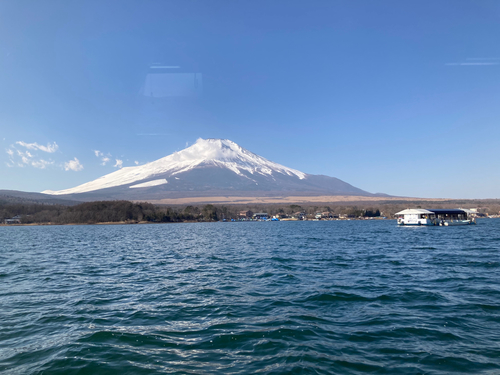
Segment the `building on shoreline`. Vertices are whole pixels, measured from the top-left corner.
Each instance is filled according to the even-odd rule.
[[[253,214],[254,221],[255,220],[265,220],[269,219],[269,215],[268,213],[260,212],[262,213],[257,213]]]
[[[4,222],[6,224],[21,224],[21,216],[19,215],[17,215],[9,219],[5,219]]]
[[[238,216],[240,219],[247,218],[252,218],[253,214],[253,212],[249,210],[245,210],[247,211],[240,211],[238,215]]]

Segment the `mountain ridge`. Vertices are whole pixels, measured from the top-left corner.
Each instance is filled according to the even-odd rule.
[[[337,178],[323,175],[311,175],[271,161],[250,151],[227,139],[198,139],[196,143],[182,150],[141,166],[126,167],[96,179],[72,188],[57,191],[47,190],[41,193],[56,196],[67,197],[73,199],[131,199],[158,199],[171,196],[205,196],[214,194],[238,196],[247,195],[330,195],[387,196],[383,194],[373,194],[353,186]]]

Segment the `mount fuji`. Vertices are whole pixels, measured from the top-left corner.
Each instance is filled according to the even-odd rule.
[[[308,196],[331,195],[378,196],[380,194],[371,194],[336,178],[322,175],[312,175],[275,163],[249,151],[228,139],[199,139],[196,143],[185,149],[144,165],[124,168],[73,188],[57,191],[45,190],[43,194],[55,195],[70,199],[87,200],[118,199],[143,200],[153,200],[167,198],[175,198],[217,196],[272,196],[295,195]]]

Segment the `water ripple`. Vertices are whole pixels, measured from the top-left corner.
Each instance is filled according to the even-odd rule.
[[[394,221],[346,222],[212,223],[168,225],[0,227],[0,371],[9,374],[77,373],[82,374],[107,373],[133,374],[176,373],[278,374],[287,373],[339,374],[500,373],[500,238],[496,234],[500,228],[500,220],[481,220],[476,227],[426,228],[396,228]]]

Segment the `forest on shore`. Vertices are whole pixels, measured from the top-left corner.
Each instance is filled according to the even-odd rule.
[[[0,219],[2,223],[7,219],[19,217],[22,224],[85,224],[121,222],[150,222],[154,223],[177,222],[205,222],[225,220],[239,220],[241,211],[260,212],[265,212],[271,215],[291,215],[296,212],[302,212],[306,215],[314,215],[317,211],[328,212],[334,211],[329,207],[321,207],[317,206],[303,207],[299,205],[275,206],[232,206],[207,204],[200,207],[191,205],[175,207],[168,207],[150,204],[146,202],[136,203],[128,201],[104,201],[88,202],[70,206],[55,204],[45,204],[26,202],[20,203],[0,202]],[[380,210],[371,208],[367,210],[352,207],[341,210],[351,217],[366,215],[371,217],[380,215]]]
[[[180,211],[169,208],[159,207],[149,203],[135,203],[127,201],[98,201],[96,202],[88,202],[70,206],[55,204],[23,203],[14,203],[0,204],[0,220],[4,220],[16,216],[20,216],[21,224],[30,224],[34,223],[41,224],[45,223],[60,224],[90,224],[108,222],[179,222],[196,220],[194,215],[184,211]]]
[[[284,205],[276,204],[234,205],[217,205],[209,204],[197,206],[192,205],[168,207],[145,202],[115,201],[101,201],[81,203],[72,205],[52,204],[28,201],[7,200],[0,198],[0,224],[6,220],[17,216],[22,224],[77,224],[118,223],[122,222],[129,223],[147,222],[156,223],[181,222],[209,222],[225,220],[239,220],[241,211],[248,211],[252,213],[265,212],[271,216],[278,215],[285,217],[303,213],[303,217],[313,219],[317,213],[327,214],[327,217],[339,217],[360,218],[381,217],[394,218],[394,213],[409,207],[458,208],[462,202],[462,207],[467,207],[475,203],[479,203],[486,207],[481,210],[487,213],[498,214],[500,209],[500,202],[496,200],[489,203],[469,201],[464,202],[456,201],[445,202],[440,204],[419,202],[415,204],[408,202],[396,202],[384,203],[379,202],[375,205],[369,203],[359,204],[337,204],[333,205],[301,204]]]

